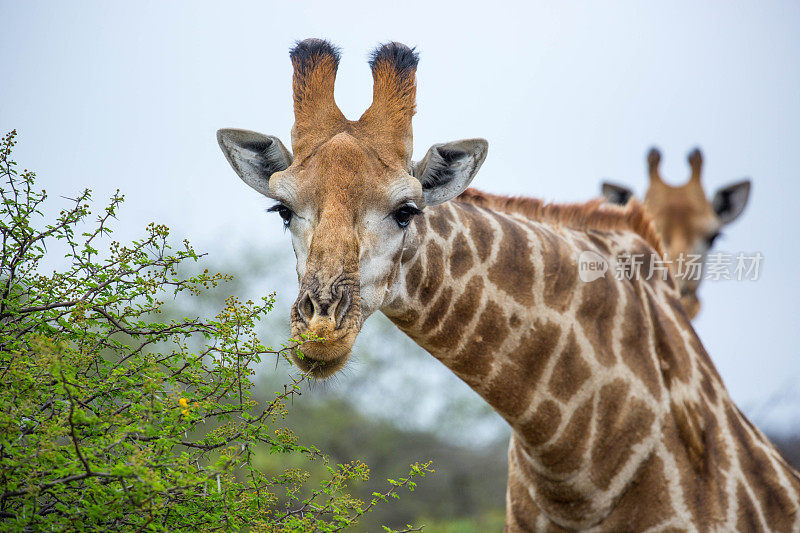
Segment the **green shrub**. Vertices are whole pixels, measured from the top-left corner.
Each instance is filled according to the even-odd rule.
[[[341,531],[378,503],[397,496],[400,487],[415,488],[414,478],[430,473],[429,463],[412,465],[409,477],[390,481],[386,491],[365,502],[349,496],[350,484],[368,479],[369,469],[364,463],[331,464],[316,447],[304,445],[280,424],[306,375],[296,376],[268,401],[260,404],[251,397],[253,366],[265,356],[285,357],[292,343],[274,349],[261,343],[254,331],[258,321],[273,307],[272,295],[255,304],[230,297],[217,317],[158,321],[164,300],[182,293],[197,294],[228,279],[222,274],[179,275],[179,265],[199,258],[187,241],[173,250],[165,226],[150,224],[143,237],[129,245],[106,241],[123,198],[117,193],[85,232],[90,212],[90,191],[83,192],[49,224],[42,214],[46,193],[34,190],[34,173],[18,171],[10,158],[16,135],[13,131],[0,141],[2,261],[0,270],[0,525],[6,530],[160,530]],[[299,456],[325,464],[327,475],[321,480],[302,468],[287,468],[279,475],[265,475],[252,464],[253,456],[264,451],[289,458]],[[45,274],[43,264],[59,248],[67,250],[65,268]]]

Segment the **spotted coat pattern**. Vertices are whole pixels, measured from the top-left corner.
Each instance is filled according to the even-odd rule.
[[[427,209],[409,231],[415,253],[403,257],[395,298],[383,312],[402,330],[478,392],[514,428],[508,452],[507,531],[669,531],[800,531],[800,478],[768,440],[737,410],[689,321],[673,282],[658,277],[618,280],[611,274],[587,283],[578,278],[577,256],[587,249],[609,258],[623,250],[654,253],[643,239],[631,232],[573,229],[515,213],[493,211],[462,200]]]

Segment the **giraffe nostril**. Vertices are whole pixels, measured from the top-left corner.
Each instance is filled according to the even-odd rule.
[[[314,305],[312,299],[307,291],[297,306],[298,311],[302,319],[308,324],[314,315]]]
[[[313,295],[311,291],[306,291],[296,304],[297,313],[302,321],[307,325],[310,325],[314,318],[327,319],[331,321],[337,328],[340,327],[351,306],[352,298],[349,290],[345,289],[337,291],[338,298],[332,302],[328,301],[320,301]]]
[[[349,290],[343,290],[338,301],[333,305],[332,313],[334,314],[337,328],[340,327],[342,322],[348,311],[350,307],[351,299]]]

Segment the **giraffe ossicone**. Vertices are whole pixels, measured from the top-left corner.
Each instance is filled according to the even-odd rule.
[[[277,202],[274,207],[291,233],[301,290],[291,312],[292,334],[325,338],[303,342],[297,365],[323,378],[339,370],[346,362],[361,325],[372,312],[380,311],[481,395],[510,425],[507,531],[579,529],[599,531],[642,530],[800,530],[800,479],[766,438],[737,410],[691,325],[672,279],[644,276],[621,279],[606,274],[582,282],[578,259],[584,251],[608,260],[624,252],[661,256],[661,243],[644,209],[635,200],[623,208],[597,202],[558,206],[527,198],[496,196],[467,188],[487,155],[487,142],[477,139],[434,145],[419,163],[412,162],[412,118],[415,107],[417,53],[399,42],[378,47],[371,60],[374,87],[372,104],[356,122],[345,118],[334,102],[333,89],[340,53],[326,41],[306,40],[292,50],[295,122],[290,153],[277,138],[243,130],[219,130],[218,141],[230,164],[247,184]]]

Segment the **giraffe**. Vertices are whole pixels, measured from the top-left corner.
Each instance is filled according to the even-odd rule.
[[[648,152],[647,163],[650,183],[644,198],[644,206],[650,213],[656,228],[666,249],[667,256],[672,259],[672,270],[681,293],[681,299],[690,317],[694,318],[699,312],[701,304],[697,295],[698,286],[702,278],[702,270],[685,269],[684,275],[676,271],[677,258],[686,258],[693,255],[700,258],[698,265],[701,269],[708,253],[721,233],[721,229],[735,220],[741,215],[748,201],[751,185],[750,180],[744,179],[719,189],[710,202],[706,198],[701,181],[703,156],[699,148],[692,149],[687,159],[691,169],[690,178],[685,184],[676,187],[666,184],[658,171],[662,153],[654,147]],[[603,181],[601,192],[612,203],[624,205],[633,197],[633,193],[628,187]]]
[[[340,53],[326,41],[312,39],[299,42],[292,51],[294,117],[291,152],[275,137],[238,129],[220,129],[217,141],[240,179],[277,203],[273,208],[290,232],[297,261],[299,292],[290,314],[293,336],[305,339],[293,359],[300,368],[322,379],[344,367],[362,323],[377,310],[468,384],[511,426],[505,531],[712,531],[750,530],[800,531],[800,477],[767,439],[735,406],[690,322],[671,276],[640,275],[627,277],[602,275],[590,282],[579,279],[579,255],[588,252],[610,263],[623,252],[640,252],[657,259],[661,245],[645,210],[636,200],[621,208],[597,201],[568,205],[545,204],[533,198],[501,197],[467,188],[487,155],[487,141],[475,139],[435,144],[418,163],[411,160],[417,53],[400,43],[389,43],[374,50],[370,62],[374,81],[373,102],[357,122],[345,119],[332,97]]]

